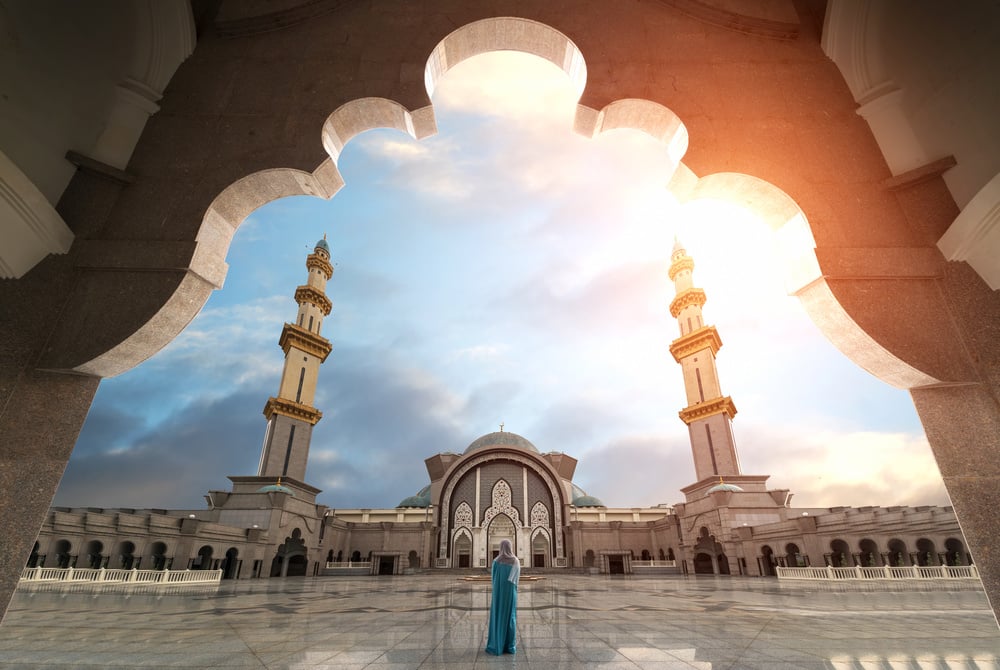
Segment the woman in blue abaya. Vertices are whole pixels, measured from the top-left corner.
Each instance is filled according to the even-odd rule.
[[[513,555],[511,542],[505,539],[500,542],[499,553],[492,563],[492,599],[490,613],[488,638],[486,652],[493,655],[500,655],[504,653],[514,654],[516,645],[516,624],[517,588],[520,572],[520,564],[517,558]]]

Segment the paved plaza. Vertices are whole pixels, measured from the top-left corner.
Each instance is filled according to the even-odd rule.
[[[782,582],[772,579],[728,577],[627,577],[556,575],[520,584],[517,656],[492,657],[484,654],[490,583],[462,580],[452,573],[393,577],[295,578],[231,582],[176,591],[58,590],[50,585],[19,589],[0,631],[0,668],[216,668],[334,668],[340,670],[376,670],[490,668],[643,670],[828,669],[1000,668],[1000,631],[981,589],[961,583],[869,584]]]

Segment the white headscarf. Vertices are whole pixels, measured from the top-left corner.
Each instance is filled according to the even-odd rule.
[[[516,556],[512,553],[512,545],[509,540],[503,539],[500,543],[498,556],[493,560],[496,562],[511,565],[512,569],[508,580],[512,583],[517,584],[519,579],[520,567],[520,563]]]

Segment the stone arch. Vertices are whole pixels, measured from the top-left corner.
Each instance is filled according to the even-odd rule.
[[[888,552],[887,556],[888,564],[894,567],[899,567],[907,565],[909,557],[905,542],[897,538],[888,540],[887,547]]]
[[[452,497],[456,487],[463,477],[475,468],[495,460],[509,460],[531,468],[542,480],[548,489],[553,501],[553,528],[562,528],[563,493],[556,476],[545,463],[526,453],[509,450],[497,449],[474,454],[456,464],[445,476],[445,483],[442,488],[438,510],[439,523],[445,526],[450,518]],[[440,537],[438,556],[447,556],[449,535],[443,532]],[[555,534],[556,556],[563,557],[563,540],[561,532]]]
[[[152,561],[152,569],[157,570],[162,570],[168,567],[166,553],[168,549],[167,544],[161,541],[157,541],[151,545],[150,550]]]
[[[55,567],[62,568],[67,568],[71,566],[71,562],[75,558],[71,555],[72,547],[72,543],[66,539],[61,539],[56,542],[54,547],[56,562]]]
[[[870,567],[878,566],[880,562],[880,558],[879,549],[877,543],[869,538],[864,538],[859,543],[859,557],[861,566]]]
[[[117,552],[119,559],[119,567],[123,569],[130,569],[137,566],[137,559],[134,555],[136,548],[135,542],[127,541],[121,541],[118,546]]]
[[[451,554],[454,562],[454,567],[461,567],[463,568],[472,567],[472,555],[474,543],[470,530],[466,527],[460,527],[453,533],[451,545],[452,550]]]
[[[916,564],[920,566],[931,566],[938,565],[938,558],[934,541],[928,538],[919,538],[916,543],[917,554],[916,559]]]
[[[834,567],[849,567],[853,565],[852,557],[848,543],[841,539],[833,539],[830,544],[831,553],[829,555],[830,564]]]
[[[102,542],[98,540],[92,540],[85,546],[86,562],[84,567],[91,568],[99,568],[104,567],[104,561],[105,557],[103,556],[104,546]]]
[[[512,490],[510,485],[505,479],[501,478],[494,485],[491,495],[491,505],[484,513],[482,524],[484,527],[489,525],[495,516],[502,514],[508,516],[514,524],[515,529],[523,526],[518,509],[514,506],[512,498]]]

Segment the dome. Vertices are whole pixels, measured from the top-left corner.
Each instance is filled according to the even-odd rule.
[[[318,241],[315,246],[317,250],[321,249],[329,254],[330,253],[330,249],[325,237]]]
[[[496,446],[511,447],[518,448],[536,453],[540,453],[538,449],[529,441],[521,436],[511,432],[500,431],[485,435],[477,439],[473,442],[465,449],[464,453],[467,454],[480,449]]]
[[[720,481],[720,483],[713,486],[706,491],[705,495],[707,496],[712,493],[721,491],[734,492],[743,492],[744,490],[740,487],[736,485],[727,483]]]
[[[599,499],[593,496],[586,495],[573,498],[572,505],[578,507],[605,507],[604,503]]]
[[[398,508],[426,508],[430,506],[430,487],[428,484],[415,495],[407,497],[396,506]]]
[[[289,487],[279,484],[274,484],[261,487],[257,492],[260,493],[276,492],[285,493],[290,495],[294,497],[294,493]]]
[[[575,484],[572,484],[572,505],[578,507],[607,507],[599,498],[589,495],[581,488]]]

